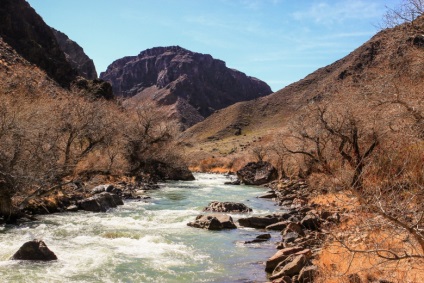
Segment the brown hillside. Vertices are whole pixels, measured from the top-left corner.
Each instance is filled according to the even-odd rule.
[[[314,102],[323,101],[331,101],[342,97],[357,96],[356,100],[361,100],[363,95],[372,95],[376,99],[391,97],[400,90],[418,91],[423,89],[424,80],[422,80],[424,72],[423,64],[424,58],[424,18],[422,17],[415,22],[415,29],[405,24],[394,28],[381,31],[364,44],[345,57],[325,67],[319,69],[303,79],[284,88],[268,96],[246,102],[242,102],[216,112],[202,122],[193,126],[185,132],[184,138],[187,143],[196,145],[189,149],[193,156],[202,159],[221,154],[225,157],[231,152],[235,158],[239,152],[260,138],[274,136],[284,130],[287,124],[300,110]],[[235,136],[236,132],[241,130],[241,136]]]

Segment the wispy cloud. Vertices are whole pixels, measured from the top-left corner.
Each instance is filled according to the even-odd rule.
[[[240,18],[229,20],[225,18],[221,18],[214,15],[201,15],[197,16],[191,16],[184,19],[188,24],[194,25],[198,27],[203,27],[210,28],[214,30],[219,30],[227,32],[232,32],[240,35],[247,34],[251,34],[262,37],[270,36],[270,32],[269,32],[261,26],[261,24],[255,21],[247,21]]]
[[[343,22],[350,19],[372,19],[378,17],[381,13],[382,8],[379,4],[361,0],[346,0],[342,1],[337,1],[336,3],[332,2],[324,1],[312,4],[307,10],[294,12],[292,15],[295,20],[312,20],[317,23],[324,24],[333,24]]]
[[[256,11],[261,9],[264,7],[271,5],[276,5],[280,4],[283,0],[221,0],[221,2],[227,4],[227,5],[236,6],[243,9],[252,10]]]

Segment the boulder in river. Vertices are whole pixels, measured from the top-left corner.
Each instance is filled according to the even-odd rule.
[[[253,210],[242,203],[228,202],[211,201],[213,202],[209,203],[208,207],[204,208],[203,211],[216,212],[226,212],[243,213],[250,212]]]
[[[30,241],[23,244],[20,248],[11,258],[11,260],[25,260],[44,261],[48,261],[57,260],[57,256],[50,250],[42,240],[35,240],[37,239]]]
[[[193,222],[189,222],[187,225],[191,227],[206,229],[211,230],[234,229],[237,228],[233,221],[232,217],[228,215],[218,214],[210,214],[206,215],[201,215],[197,216],[195,221]]]
[[[240,225],[245,227],[258,228],[260,229],[265,228],[268,226],[282,221],[285,220],[285,215],[283,215],[273,214],[275,215],[257,216],[249,217],[245,218],[241,218],[238,220]]]
[[[278,173],[275,167],[271,163],[263,161],[258,162],[250,162],[241,169],[237,171],[237,176],[239,180],[243,183],[247,185],[262,185],[268,183],[277,179],[278,177]]]
[[[102,192],[102,193],[97,194],[92,197],[88,198],[82,200],[77,203],[79,209],[95,212],[106,212],[108,209],[116,207],[119,205],[123,205],[123,203],[120,197],[115,194],[106,192]]]

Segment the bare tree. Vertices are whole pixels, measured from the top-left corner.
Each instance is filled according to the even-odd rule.
[[[414,21],[424,13],[424,0],[402,0],[401,4],[395,7],[396,8],[391,8],[387,7],[387,11],[383,17],[383,26],[387,28],[391,28],[406,22],[407,23],[411,23],[412,26],[414,26]]]
[[[362,121],[351,112],[349,111],[340,110],[340,105],[326,105],[322,104],[309,107],[306,113],[299,116],[288,137],[289,142],[283,142],[282,144],[288,154],[300,155],[306,158],[305,163],[307,166],[306,176],[313,172],[321,172],[327,174],[334,174],[334,169],[329,162],[335,158],[341,158],[342,164],[347,163],[353,171],[353,175],[350,185],[355,188],[359,189],[362,185],[362,176],[368,157],[372,154],[379,143],[378,135],[375,129],[366,125],[370,121]]]
[[[165,114],[152,105],[142,105],[135,109],[131,119],[131,123],[125,131],[124,135],[126,147],[125,150],[125,156],[129,164],[129,173],[132,175],[139,175],[144,172],[147,173],[153,173],[151,167],[155,165],[159,159],[166,155],[166,148],[172,141],[175,135],[174,130],[176,129],[166,118]]]
[[[251,153],[258,162],[260,162],[264,161],[264,159],[268,154],[269,149],[266,147],[262,145],[257,145],[253,147],[252,146],[251,151],[250,149]]]
[[[358,189],[362,188],[362,177],[367,158],[371,155],[379,143],[379,138],[377,132],[373,129],[368,132],[364,130],[365,127],[361,128],[360,123],[353,115],[348,115],[340,118],[332,119],[326,108],[318,107],[318,117],[323,127],[331,136],[337,146],[337,150],[343,159],[350,165],[354,172],[351,184],[352,187]]]

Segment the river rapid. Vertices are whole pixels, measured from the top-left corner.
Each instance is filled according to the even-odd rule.
[[[172,182],[160,184],[161,189],[149,192],[152,199],[147,201],[131,201],[106,213],[81,212],[56,214],[40,216],[38,221],[18,226],[0,226],[0,282],[266,282],[266,276],[262,262],[275,253],[275,244],[279,234],[273,231],[271,241],[257,244],[244,244],[244,241],[252,240],[263,231],[240,227],[233,230],[210,231],[189,227],[185,224],[193,220],[212,200],[242,202],[253,209],[252,215],[263,215],[273,212],[276,208],[273,201],[255,198],[264,193],[266,189],[258,187],[223,185],[229,179],[222,175],[206,174],[195,174],[196,180],[189,182]],[[57,261],[47,263],[11,261],[9,259],[24,242],[35,239],[43,239],[46,244],[58,257]],[[247,214],[231,214],[235,221]]]

